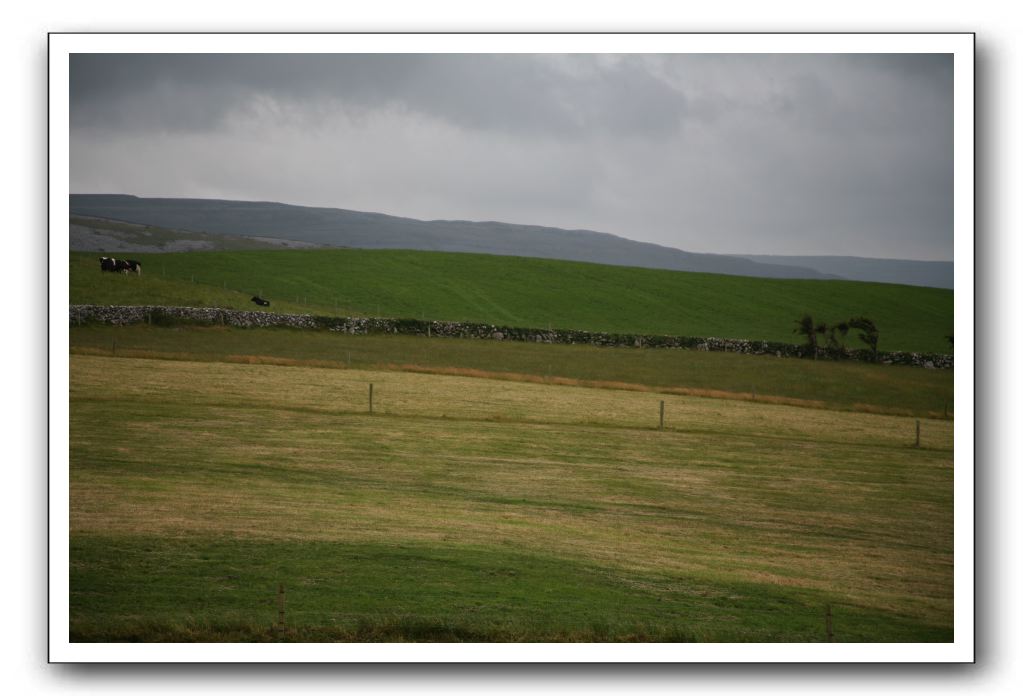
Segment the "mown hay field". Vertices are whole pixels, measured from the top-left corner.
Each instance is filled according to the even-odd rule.
[[[823,641],[825,606],[833,608],[835,641],[947,641],[952,639],[952,422],[923,420],[921,448],[913,447],[915,419],[733,400],[402,372],[74,355],[70,357],[70,634],[72,641],[457,640]],[[287,589],[287,631],[272,631],[280,583]],[[665,429],[658,429],[661,400],[665,402]],[[368,414],[369,384],[373,383],[374,411]]]
[[[392,335],[350,335],[334,332],[291,329],[243,329],[218,326],[82,326],[70,328],[71,353],[204,361],[240,362],[366,369],[383,369],[472,375],[519,381],[535,381],[712,396],[898,415],[942,418],[954,416],[954,371],[843,361],[794,359],[689,350],[620,348]]]

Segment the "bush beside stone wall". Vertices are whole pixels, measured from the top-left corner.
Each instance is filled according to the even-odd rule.
[[[406,319],[343,317],[284,314],[270,312],[186,307],[71,305],[69,318],[71,324],[96,323],[123,325],[139,323],[221,325],[243,328],[278,327],[335,331],[350,334],[378,334],[385,333],[442,337],[520,341],[555,344],[579,344],[615,347],[669,348],[790,357],[811,357],[805,346],[776,342],[735,339],[607,333],[572,330],[519,328],[467,322],[453,322]],[[878,361],[884,364],[908,365],[939,369],[953,369],[953,355],[907,352],[879,352]],[[873,360],[869,350],[848,350],[841,354],[829,354],[822,350],[819,357],[829,359]]]

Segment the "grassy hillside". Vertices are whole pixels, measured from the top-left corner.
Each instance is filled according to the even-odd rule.
[[[72,353],[196,360],[296,365],[316,365],[361,369],[391,369],[469,374],[521,381],[533,380],[567,384],[585,383],[753,400],[797,402],[808,406],[929,417],[945,417],[953,412],[953,371],[849,362],[816,361],[698,351],[644,350],[573,345],[559,345],[381,335],[364,336],[282,329],[235,329],[228,327],[162,327],[140,325],[124,327],[96,326],[72,327],[70,337]]]
[[[272,310],[304,309],[313,312],[475,321],[518,326],[571,328],[587,330],[758,339],[795,342],[794,320],[807,311],[819,321],[832,322],[863,314],[873,319],[880,330],[880,350],[948,351],[945,337],[953,329],[953,293],[949,290],[847,281],[770,279],[677,272],[529,258],[430,252],[346,249],[332,250],[207,252],[143,256],[144,276],[137,278],[101,274],[95,254],[71,254],[71,303],[206,304],[252,308],[247,298],[258,291],[274,303]]]
[[[911,447],[912,419],[688,397],[390,372],[70,356],[70,636],[75,641],[346,640],[496,640],[825,641],[824,608],[832,605],[835,641],[948,641],[952,639],[952,423],[927,420],[921,448]],[[273,633],[278,583],[286,585],[288,633]],[[666,401],[666,430],[656,429],[659,399]],[[367,384],[375,384],[374,415],[367,414]]]

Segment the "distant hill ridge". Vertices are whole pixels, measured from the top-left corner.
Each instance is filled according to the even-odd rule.
[[[782,261],[775,256],[768,262],[744,256],[694,253],[650,243],[633,241],[608,233],[489,221],[441,220],[425,221],[377,213],[266,202],[178,198],[144,198],[120,194],[70,194],[70,213],[199,233],[295,241],[324,246],[362,248],[463,252],[555,259],[635,267],[756,277],[817,279],[840,278],[871,280],[875,279],[820,268],[808,263]],[[881,281],[918,284],[908,279]]]
[[[70,213],[190,231],[228,235],[287,239],[337,247],[407,249],[482,253],[592,262],[596,263],[747,276],[786,278],[821,278],[830,277],[813,269],[761,263],[726,255],[696,254],[658,245],[628,240],[608,233],[496,222],[476,222],[457,220],[425,221],[367,212],[299,206],[268,202],[250,202],[207,199],[149,198],[114,194],[71,194]]]
[[[796,256],[774,255],[741,255],[739,256],[759,263],[787,265],[804,265],[825,273],[835,274],[849,279],[873,282],[894,283],[950,289],[954,288],[954,263],[944,261],[930,261],[882,259],[846,256]]]

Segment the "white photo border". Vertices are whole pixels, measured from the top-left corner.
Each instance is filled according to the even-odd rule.
[[[54,33],[49,36],[49,409],[49,662],[162,663],[449,663],[498,663],[967,663],[975,661],[975,549],[974,337],[975,143],[974,34],[968,33],[365,33],[343,34],[295,33]],[[71,643],[69,637],[69,404],[68,247],[65,227],[69,212],[69,56],[73,53],[807,53],[943,53],[954,54],[954,246],[956,369],[955,373],[954,594],[954,641],[949,643],[816,644],[799,643],[735,644],[459,644],[456,653],[446,644],[259,644],[239,643],[171,644]]]

